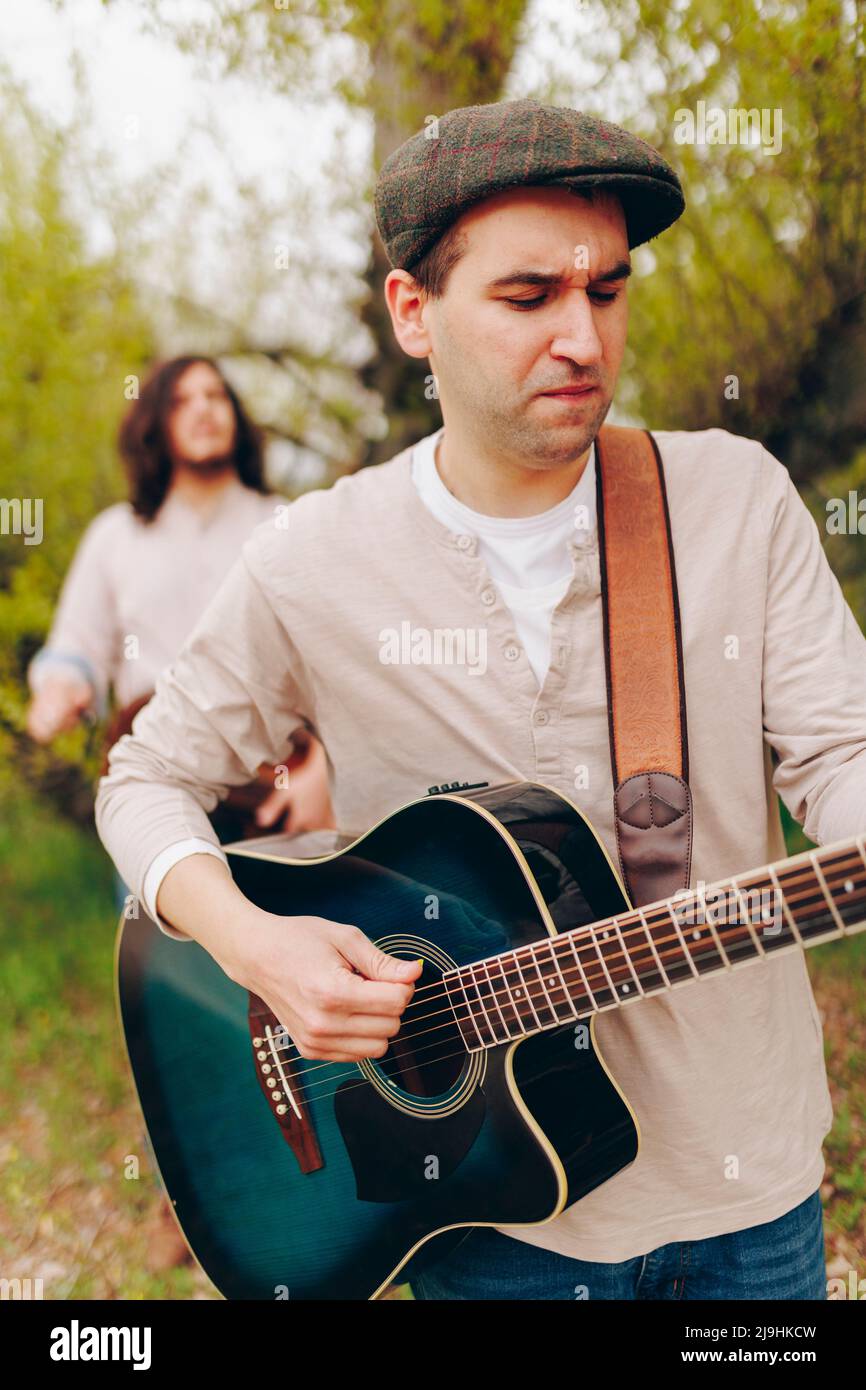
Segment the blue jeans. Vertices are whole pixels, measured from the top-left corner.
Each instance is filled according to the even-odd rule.
[[[478,1227],[451,1253],[412,1280],[411,1288],[417,1299],[521,1300],[626,1299],[668,1300],[749,1299],[780,1300],[827,1300],[822,1201],[818,1191],[775,1221],[707,1239],[668,1243],[646,1254],[618,1263],[587,1262],[564,1256],[502,1234],[491,1227]]]

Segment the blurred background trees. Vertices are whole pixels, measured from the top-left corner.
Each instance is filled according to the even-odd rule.
[[[141,1148],[140,1122],[117,1034],[112,989],[110,865],[92,829],[92,784],[99,767],[100,729],[79,729],[40,749],[23,734],[26,665],[47,632],[60,584],[87,520],[125,492],[114,443],[129,384],[156,357],[196,351],[216,355],[267,433],[270,481],[292,494],[387,457],[440,424],[438,405],[423,394],[428,364],[405,357],[393,340],[380,289],[387,267],[375,233],[370,193],[381,162],[402,140],[451,107],[527,95],[619,122],[661,149],[683,178],[687,211],[668,233],[634,253],[629,340],[611,420],[664,429],[722,428],[760,440],[786,464],[813,511],[830,561],[862,626],[866,628],[866,568],[862,535],[827,532],[827,499],[866,496],[866,436],[864,0],[227,0],[30,0],[0,10],[0,498],[43,498],[45,537],[39,546],[0,532],[0,1239],[10,1274],[45,1276],[47,1297],[208,1297],[212,1292],[200,1271],[151,1271],[147,1219],[162,1201],[145,1155],[141,1182],[125,1181],[125,1157]],[[866,1274],[866,1053],[865,935],[810,952],[836,1119],[825,1146],[828,1275]],[[782,145],[777,155],[743,144],[677,144],[677,112],[715,107],[781,111]],[[71,73],[69,103],[58,100],[63,71]],[[801,844],[785,815],[791,850]]]
[[[310,133],[309,158],[293,134],[283,174],[265,181],[236,154],[205,111],[178,134],[177,147],[159,168],[122,175],[91,135],[100,118],[89,99],[86,57],[78,52],[76,116],[64,124],[50,122],[9,69],[3,76],[0,121],[0,303],[5,327],[0,352],[0,496],[45,496],[47,542],[37,547],[0,535],[0,697],[6,742],[22,724],[24,667],[46,631],[56,593],[84,523],[124,489],[113,446],[127,381],[156,354],[203,350],[218,355],[269,435],[271,479],[290,493],[327,483],[344,471],[386,458],[441,423],[437,403],[424,396],[428,364],[404,356],[393,339],[380,287],[388,268],[374,224],[370,193],[383,158],[429,118],[456,106],[528,94],[616,120],[655,144],[678,169],[686,191],[687,211],[669,232],[635,252],[629,342],[611,419],[669,429],[723,428],[759,439],[786,464],[816,516],[832,564],[861,623],[866,625],[866,568],[859,534],[829,536],[824,525],[826,500],[862,486],[866,472],[866,324],[864,320],[866,143],[864,5],[826,0],[580,0],[573,6],[557,0],[302,0],[217,0],[205,6],[146,0],[134,10],[142,35],[176,53],[215,101],[243,86],[277,127]],[[781,125],[781,146],[677,143],[677,112],[712,107],[768,110]],[[79,730],[48,751],[14,745],[36,781],[86,764],[87,733]],[[337,107],[336,135],[322,156],[312,136]],[[106,20],[130,8],[125,0],[102,0]],[[45,0],[61,18],[74,8],[68,0]]]

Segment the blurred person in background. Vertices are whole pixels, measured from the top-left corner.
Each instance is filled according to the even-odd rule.
[[[106,508],[87,527],[67,576],[48,639],[29,665],[28,682],[33,695],[27,718],[28,734],[45,744],[83,718],[105,718],[111,686],[116,706],[106,732],[105,752],[130,729],[136,713],[152,696],[158,672],[171,663],[255,526],[274,517],[275,507],[289,500],[270,492],[264,480],[261,434],[212,358],[178,357],[155,366],[120,426],[119,448],[129,479],[129,500]],[[275,788],[272,770],[263,764],[257,782],[231,792],[210,816],[222,842],[271,829],[297,831],[332,826],[324,754],[317,739],[296,737],[290,788]]]
[[[84,719],[92,721],[109,717],[104,740],[104,774],[109,750],[131,727],[136,714],[151,698],[159,671],[171,664],[255,526],[274,518],[276,507],[289,500],[269,491],[264,479],[262,436],[212,358],[184,356],[156,364],[122,421],[117,444],[128,475],[129,499],[104,509],[87,526],[66,577],[48,638],[27,668],[32,697],[26,722],[29,735],[44,744]],[[274,767],[262,763],[255,782],[232,790],[209,817],[221,843],[274,830],[297,832],[333,826],[324,750],[314,736],[294,736],[288,788],[275,785]],[[165,1269],[186,1259],[189,1251],[164,1203],[148,1240],[151,1269]],[[115,870],[116,906],[122,910],[129,890]]]

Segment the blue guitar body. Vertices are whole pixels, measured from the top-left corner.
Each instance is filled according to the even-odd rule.
[[[515,1041],[469,1050],[438,981],[451,969],[626,910],[630,905],[602,844],[580,812],[556,791],[535,783],[428,796],[395,812],[361,838],[317,860],[294,859],[290,836],[226,846],[234,879],[246,896],[268,911],[288,916],[310,914],[358,925],[384,952],[425,961],[415,994],[440,1000],[435,1019],[424,1028],[402,1028],[384,1057],[352,1064],[302,1059],[265,1004],[231,981],[198,944],[169,939],[145,916],[122,921],[118,942],[118,998],[127,1050],[150,1138],[180,1226],[198,1261],[222,1294],[229,1299],[371,1299],[469,1237],[474,1226],[533,1224],[551,1219],[633,1161],[640,1141],[632,1112],[600,1058],[591,1021],[568,1023]]]

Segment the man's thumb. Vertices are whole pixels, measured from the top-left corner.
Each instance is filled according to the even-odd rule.
[[[392,956],[378,949],[371,941],[361,941],[356,949],[350,949],[347,953],[352,962],[368,979],[407,982],[415,979],[420,975],[423,963],[419,959],[407,960]]]

